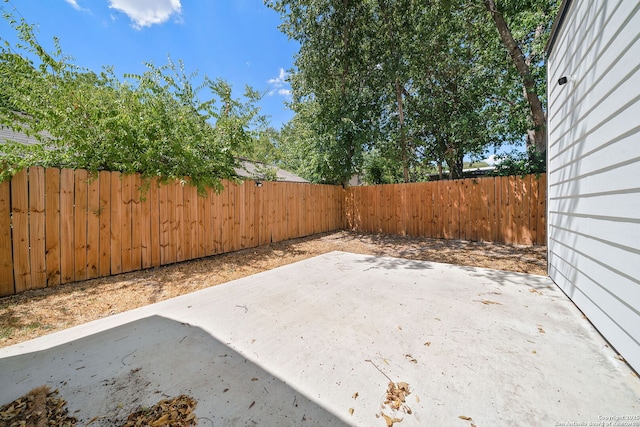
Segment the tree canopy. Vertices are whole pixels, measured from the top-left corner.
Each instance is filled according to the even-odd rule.
[[[290,165],[308,179],[326,182],[345,182],[354,173],[405,182],[423,179],[426,170],[446,166],[452,177],[461,177],[464,156],[481,157],[491,147],[519,143],[524,140],[538,151],[545,151],[545,78],[543,48],[558,4],[557,0],[339,0],[265,0],[265,4],[281,14],[281,31],[301,44],[291,76],[295,117],[284,130],[282,150],[303,150],[307,154]]]
[[[139,75],[129,74],[119,79],[112,68],[106,67],[99,73],[78,67],[64,54],[56,40],[54,52],[48,52],[37,42],[32,25],[5,14],[21,41],[14,46],[0,37],[0,125],[34,136],[41,142],[32,146],[11,142],[0,145],[0,179],[6,179],[23,167],[35,165],[86,169],[92,172],[106,170],[140,174],[145,178],[186,179],[201,190],[208,186],[220,189],[221,179],[234,177],[237,154],[247,152],[263,121],[256,104],[262,95],[248,86],[241,99],[232,96],[232,88],[223,80],[204,77],[199,85],[195,85],[196,74],[186,74],[184,64],[171,61],[161,67],[147,62],[145,72]]]

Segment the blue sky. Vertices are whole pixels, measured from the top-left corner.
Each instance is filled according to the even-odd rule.
[[[156,65],[166,65],[168,55],[175,62],[182,60],[188,73],[196,71],[211,78],[222,78],[232,84],[235,96],[241,96],[246,83],[258,90],[267,92],[260,104],[263,112],[271,117],[271,124],[278,129],[293,116],[283,103],[289,98],[289,86],[284,80],[287,70],[291,68],[299,46],[279,31],[279,14],[264,6],[262,0],[46,0],[11,0],[0,4],[3,9],[25,18],[28,23],[36,25],[36,35],[40,44],[49,49],[53,46],[52,37],[58,36],[63,51],[74,58],[77,65],[99,72],[103,66],[114,66],[116,74],[121,77],[126,73],[140,73],[144,71],[144,62],[152,62]],[[1,37],[14,43],[15,34],[3,19],[0,25]]]

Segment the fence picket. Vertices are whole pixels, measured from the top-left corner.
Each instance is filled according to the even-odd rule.
[[[99,224],[99,261],[98,276],[101,277],[111,274],[111,255],[112,257],[111,247],[111,173],[107,171],[101,171],[98,176],[99,184],[99,206],[98,210]]]
[[[119,172],[111,172],[111,187],[110,191],[111,195],[111,212],[110,216],[111,222],[111,274],[118,274],[123,272],[122,265],[122,251],[121,240],[122,229],[121,229],[123,205],[122,184],[121,176]]]
[[[60,248],[60,170],[55,168],[49,168],[45,170],[45,261],[47,272],[47,277],[46,286],[52,286],[61,284]]]
[[[99,175],[89,177],[87,190],[88,194],[87,199],[87,241],[86,264],[87,265],[86,274],[87,279],[95,278],[99,276],[100,248],[100,186]]]
[[[12,247],[11,231],[10,192],[10,181],[0,182],[0,232],[0,254],[3,254],[0,257],[0,296],[15,294],[14,281]]]
[[[13,254],[15,286],[17,292],[22,292],[31,288],[31,277],[29,253],[28,210],[28,174],[26,169],[16,173],[11,182],[11,204],[12,208],[13,240]]]
[[[28,172],[29,176],[29,244],[30,248],[31,288],[33,289],[46,287],[47,280],[47,276],[45,252],[45,170],[41,167],[31,167]]]

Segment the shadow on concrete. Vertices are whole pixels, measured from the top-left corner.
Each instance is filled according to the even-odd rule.
[[[525,286],[537,290],[555,290],[556,286],[548,276],[543,276],[499,270],[462,266],[455,266],[468,273],[473,278],[489,280],[503,286]]]
[[[385,270],[427,270],[434,269],[430,262],[426,261],[392,257],[386,256],[367,256],[363,258],[356,260],[356,263],[372,265],[370,268],[377,268]]]
[[[348,425],[344,421],[267,371],[200,328],[159,316],[151,316],[97,333],[45,350],[0,359],[0,406],[12,401],[36,387],[44,384],[59,390],[61,397],[67,400],[70,413],[77,417],[80,424],[90,423],[94,427],[118,425],[140,407],[148,407],[165,398],[186,394],[199,401],[195,410],[201,426],[220,425],[337,426]]]

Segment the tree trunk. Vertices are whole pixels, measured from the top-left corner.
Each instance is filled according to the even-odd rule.
[[[485,5],[492,17],[495,23],[503,43],[511,57],[516,68],[523,82],[525,92],[525,96],[529,106],[534,127],[527,132],[527,148],[534,148],[540,152],[546,152],[547,147],[546,132],[546,116],[541,102],[535,91],[535,82],[522,51],[515,40],[503,16],[497,9],[494,0],[484,0]]]
[[[407,149],[406,132],[404,120],[403,88],[400,84],[398,79],[396,78],[395,84],[396,88],[396,92],[398,111],[399,117],[400,135],[400,139],[402,159],[403,175],[404,183],[408,183],[409,181],[408,160]]]

